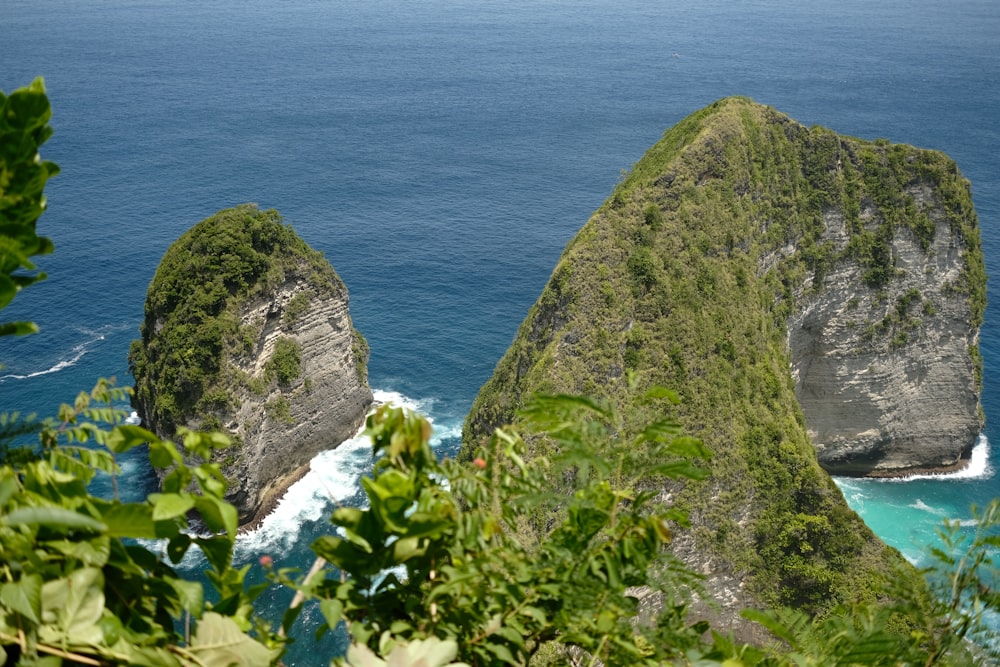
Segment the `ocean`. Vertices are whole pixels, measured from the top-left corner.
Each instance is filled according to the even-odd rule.
[[[18,297],[4,316],[36,320],[42,333],[0,343],[0,410],[49,414],[104,375],[129,384],[126,354],[142,316],[145,291],[164,251],[184,230],[220,209],[246,201],[277,209],[308,243],[324,253],[350,288],[353,321],[370,342],[372,388],[433,417],[440,452],[455,452],[463,417],[548,278],[563,248],[635,161],[675,122],[721,97],[745,94],[805,123],[868,139],[881,137],[947,152],[971,181],[990,275],[1000,275],[1000,7],[994,0],[909,1],[646,0],[367,0],[0,0],[0,90],[9,91],[44,75],[54,110],[54,134],[43,154],[63,169],[47,188],[49,204],[39,229],[55,241],[56,252],[38,263],[51,277]],[[986,429],[971,469],[958,476],[900,481],[838,480],[846,498],[881,537],[918,563],[942,518],[968,519],[970,503],[984,504],[1000,492],[989,445],[1000,416],[1000,311],[990,306],[982,332]],[[363,441],[353,441],[314,460],[314,469],[262,528],[240,542],[239,557],[249,562],[268,552],[283,566],[309,567],[308,542],[323,529],[332,502],[357,502],[357,480],[371,462]],[[127,492],[139,498],[154,482],[143,459],[126,460]],[[312,650],[293,645],[288,665],[323,665],[341,637]],[[275,593],[275,610],[288,601]]]

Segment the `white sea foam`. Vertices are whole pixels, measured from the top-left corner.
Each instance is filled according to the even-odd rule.
[[[973,448],[967,465],[963,468],[954,472],[940,473],[924,473],[895,478],[887,478],[881,481],[890,482],[905,482],[919,480],[934,480],[947,481],[985,479],[990,477],[995,473],[989,459],[989,442],[984,434],[980,434]]]
[[[838,477],[833,477],[833,480],[838,487],[845,498],[854,509],[859,513],[863,512],[865,501],[868,496],[858,484],[852,482],[852,478]]]
[[[55,373],[74,366],[98,343],[105,340],[107,334],[125,328],[126,325],[107,325],[96,330],[86,329],[77,330],[86,336],[85,340],[71,348],[65,359],[60,360],[51,366],[45,369],[22,374],[12,373],[0,376],[0,383],[9,380],[24,380]]]
[[[237,558],[248,557],[254,554],[279,552],[297,541],[300,529],[305,524],[320,520],[336,506],[347,503],[359,493],[361,477],[370,471],[373,464],[370,439],[360,433],[354,437],[331,450],[321,452],[311,461],[310,470],[304,477],[289,488],[274,509],[257,528],[240,536],[237,545]],[[424,414],[433,404],[433,400],[416,400],[395,392],[375,390],[373,396],[376,406],[387,403]],[[461,422],[445,428],[435,428],[431,443],[434,447],[446,438],[461,434]]]
[[[367,437],[359,435],[328,451],[322,452],[313,459],[308,473],[288,489],[273,511],[264,519],[259,527],[240,536],[237,542],[237,555],[277,552],[288,548],[297,541],[300,528],[304,524],[322,519],[333,507],[351,499],[359,489],[361,476],[371,469],[372,462],[370,441]]]
[[[947,512],[941,510],[927,505],[923,500],[919,498],[909,505],[909,507],[915,509],[939,516],[947,516]]]
[[[4,381],[10,379],[19,380],[23,380],[59,372],[73,366],[88,353],[90,344],[97,341],[89,341],[86,343],[82,343],[74,347],[70,358],[61,360],[52,366],[46,369],[25,374],[7,374],[0,377],[0,381]]]

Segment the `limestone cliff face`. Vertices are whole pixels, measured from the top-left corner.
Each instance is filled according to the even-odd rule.
[[[661,407],[714,452],[709,479],[683,485],[661,480],[661,499],[688,510],[692,526],[677,529],[672,551],[705,578],[706,591],[716,604],[716,625],[748,632],[737,612],[744,607],[786,605],[819,613],[840,601],[873,595],[873,583],[902,562],[898,554],[882,545],[847,505],[816,457],[836,471],[863,473],[952,465],[979,431],[976,335],[985,302],[985,275],[968,184],[945,155],[908,146],[858,140],[817,127],[807,128],[773,109],[742,98],[728,98],[689,116],[663,135],[568,245],[548,283],[468,414],[463,437],[463,456],[471,456],[496,426],[511,423],[528,393],[581,393],[614,403],[622,415],[650,416],[642,397],[646,388],[663,385],[680,393],[681,405]]]
[[[237,453],[223,452],[223,471],[231,484],[229,496],[245,521],[261,518],[271,500],[306,470],[314,455],[333,448],[358,433],[373,399],[364,372],[368,349],[359,333],[353,329],[348,309],[348,295],[343,283],[332,285],[330,290],[318,294],[303,273],[289,275],[283,283],[245,304],[240,311],[240,327],[259,332],[251,353],[229,358],[232,366],[251,380],[233,392],[235,400],[216,415],[241,444]],[[267,381],[268,367],[281,341],[290,341],[300,348],[300,374],[288,381],[269,383],[261,393],[259,380]],[[303,311],[301,315],[291,316],[297,310]]]
[[[977,360],[978,325],[965,290],[954,287],[965,283],[970,247],[959,228],[949,223],[943,203],[928,182],[908,186],[904,192],[934,225],[926,249],[910,229],[897,229],[888,244],[894,273],[884,286],[874,290],[863,281],[864,270],[854,261],[840,261],[816,283],[811,278],[800,288],[795,309],[788,322],[789,349],[797,396],[821,465],[832,473],[851,475],[890,475],[951,468],[963,462],[981,429]],[[823,240],[829,240],[838,253],[845,249],[850,239],[843,212],[830,210],[824,216]],[[871,209],[861,211],[864,218],[875,221],[879,212]]]
[[[327,262],[284,225],[277,213],[244,206],[220,212],[195,226],[167,251],[147,294],[146,319],[129,354],[136,380],[135,405],[144,423],[162,437],[173,437],[180,426],[198,429],[220,429],[229,433],[236,444],[215,457],[229,483],[227,498],[238,508],[241,525],[260,519],[285,488],[308,469],[309,461],[319,452],[335,447],[358,431],[373,400],[366,378],[367,344],[351,324],[346,287]]]

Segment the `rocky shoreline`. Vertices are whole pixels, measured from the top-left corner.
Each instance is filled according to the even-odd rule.
[[[864,479],[903,479],[917,475],[921,475],[942,476],[959,472],[967,468],[970,464],[971,458],[964,456],[956,463],[950,466],[929,467],[904,471],[897,471],[875,470],[868,474],[856,477]],[[852,477],[849,475],[841,475],[845,477]]]
[[[246,523],[239,526],[239,533],[243,534],[251,532],[259,528],[263,522],[276,508],[291,487],[306,476],[311,471],[311,464],[305,464],[280,481],[266,493],[256,511]]]

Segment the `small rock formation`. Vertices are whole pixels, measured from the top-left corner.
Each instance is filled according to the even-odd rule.
[[[308,470],[309,462],[319,452],[333,448],[357,433],[373,400],[366,376],[367,344],[350,322],[347,289],[322,255],[308,247],[274,211],[259,211],[255,206],[247,205],[219,212],[192,228],[168,249],[148,290],[141,340],[134,341],[129,356],[136,383],[134,404],[146,427],[166,438],[173,438],[179,426],[228,432],[236,444],[218,452],[216,459],[228,481],[227,499],[238,508],[241,526],[261,520],[287,487]]]

